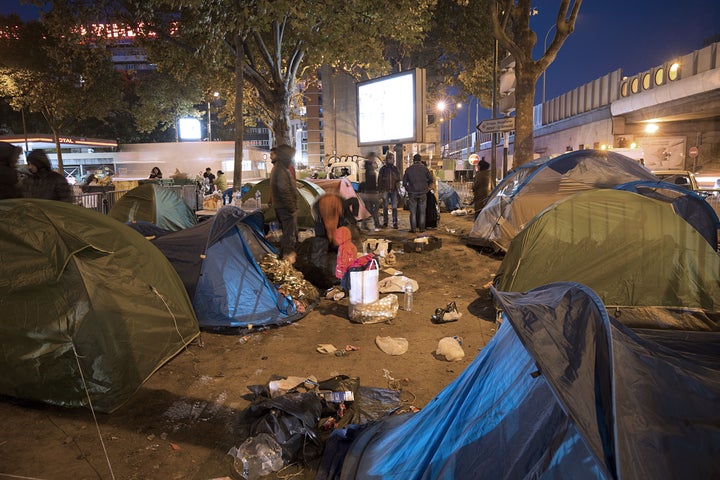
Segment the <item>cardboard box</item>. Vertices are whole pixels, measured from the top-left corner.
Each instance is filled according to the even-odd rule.
[[[441,248],[442,244],[442,239],[437,237],[431,236],[425,237],[418,237],[418,239],[422,239],[427,241],[419,241],[411,240],[403,242],[403,248],[405,253],[421,253]]]

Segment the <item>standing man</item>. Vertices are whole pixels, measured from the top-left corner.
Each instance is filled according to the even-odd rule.
[[[397,205],[398,201],[398,184],[401,180],[400,173],[394,162],[394,154],[389,149],[385,158],[385,163],[380,169],[378,177],[378,189],[381,194],[383,205],[383,228],[388,228],[388,206],[391,205],[392,211],[393,228],[398,229]]]
[[[378,192],[377,183],[376,160],[377,156],[374,152],[370,152],[367,159],[364,163],[365,173],[365,181],[359,184],[359,189],[360,195],[367,209],[370,213],[373,221],[373,231],[378,232],[380,226],[378,210],[379,210],[379,201],[380,197]],[[369,219],[362,220],[362,227],[367,230],[371,229],[368,227]]]
[[[22,183],[22,192],[24,197],[72,202],[72,195],[70,187],[64,176],[52,170],[50,161],[43,149],[35,149],[30,152],[27,158],[29,174]]]
[[[490,167],[489,163],[485,161],[484,158],[476,165],[472,188],[473,193],[474,213],[476,219],[484,205],[486,199],[491,192],[490,183]]]
[[[420,154],[415,154],[413,158],[413,164],[406,169],[403,178],[403,183],[408,194],[408,205],[410,212],[410,219],[411,233],[421,232],[425,231],[427,201],[427,193],[434,182],[431,172],[423,163]]]
[[[271,197],[274,210],[282,231],[280,242],[282,258],[294,265],[296,258],[295,250],[298,230],[297,224],[298,194],[296,182],[290,169],[296,150],[288,145],[279,145],[275,151],[275,161],[270,176]]]

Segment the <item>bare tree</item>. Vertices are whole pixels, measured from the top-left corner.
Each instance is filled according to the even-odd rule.
[[[562,0],[557,13],[555,34],[549,47],[539,59],[533,60],[532,52],[537,40],[537,35],[530,27],[530,18],[532,11],[530,0],[490,0],[490,6],[493,23],[493,34],[500,46],[512,54],[516,63],[515,71],[516,79],[515,95],[516,111],[516,121],[514,143],[514,165],[518,166],[532,161],[534,152],[533,133],[533,107],[537,80],[554,60],[568,36],[573,32],[578,13],[582,4],[582,0]]]

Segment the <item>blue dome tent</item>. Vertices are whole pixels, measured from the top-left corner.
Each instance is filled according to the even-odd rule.
[[[219,330],[246,329],[285,324],[301,319],[305,314],[298,311],[292,298],[281,294],[262,271],[259,264],[265,255],[278,253],[265,239],[262,232],[264,221],[262,212],[258,210],[249,214],[234,206],[224,206],[210,219],[181,231],[170,233],[152,240],[153,244],[163,252],[177,271],[185,286],[194,308],[201,328]]]
[[[575,283],[564,282],[546,285],[528,292],[492,292],[503,312],[503,321],[496,335],[464,372],[420,412],[387,417],[381,421],[353,430],[338,430],[332,434],[345,449],[325,449],[335,455],[324,458],[321,470],[325,478],[390,480],[492,478],[584,479],[651,478],[718,478],[720,467],[715,457],[720,445],[720,429],[717,424],[717,406],[720,399],[720,332],[665,330],[632,330],[608,315],[602,302],[588,287]]]

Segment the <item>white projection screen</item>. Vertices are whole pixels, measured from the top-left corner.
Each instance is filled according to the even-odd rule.
[[[398,143],[423,142],[423,128],[425,87],[424,70],[420,69],[412,70],[382,77],[357,84],[358,140],[358,145],[363,146]]]

